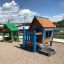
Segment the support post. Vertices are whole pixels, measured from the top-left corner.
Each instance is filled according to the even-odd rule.
[[[29,31],[28,34],[28,40],[29,42],[30,33]]]
[[[33,36],[33,42],[34,40],[33,44],[34,42],[33,51],[36,52],[36,31],[34,31]]]
[[[27,40],[27,31],[26,33],[26,42]]]
[[[53,31],[52,29],[52,34],[51,35],[52,41],[50,42],[50,46],[52,46],[53,36]]]
[[[33,36],[34,36],[32,31],[31,34],[31,42],[33,42]]]
[[[42,31],[43,42],[44,42],[45,36],[45,30]]]
[[[53,29],[52,31],[51,37],[53,40]]]
[[[28,35],[29,35],[27,31],[27,42],[28,40]]]
[[[17,40],[19,43],[19,31],[17,31]]]
[[[21,47],[25,48],[25,28],[23,26],[23,46]]]
[[[14,39],[13,36],[13,32],[11,30],[11,41],[12,43]]]
[[[4,38],[5,34],[4,32],[2,33],[3,37],[3,41],[5,41],[5,36]]]

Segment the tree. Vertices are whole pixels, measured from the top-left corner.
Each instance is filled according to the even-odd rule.
[[[53,23],[58,27],[64,27],[64,18],[63,20],[56,22]]]

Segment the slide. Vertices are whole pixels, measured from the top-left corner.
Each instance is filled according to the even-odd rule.
[[[49,55],[47,56],[50,56],[54,54],[55,54],[55,50],[47,46],[40,43],[37,43],[38,49],[38,51],[43,52],[47,54]]]

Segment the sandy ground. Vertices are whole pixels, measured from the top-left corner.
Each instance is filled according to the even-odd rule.
[[[50,57],[46,56],[42,54],[36,53],[38,52],[35,53],[27,51],[17,47],[18,46],[18,42],[12,42],[14,43],[6,42],[0,42],[0,64],[64,64],[64,44],[60,43],[53,43],[52,49],[53,48],[54,48],[56,52],[56,54],[55,54]],[[19,43],[21,43],[20,41]]]
[[[53,41],[57,42],[61,42],[64,43],[64,39],[53,38]]]

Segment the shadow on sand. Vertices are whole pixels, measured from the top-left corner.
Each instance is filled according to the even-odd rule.
[[[27,46],[24,48],[23,49],[22,44],[20,44],[18,48],[18,46],[14,46],[17,48],[22,49],[26,51],[28,51],[34,53],[33,51],[33,47],[31,46]],[[47,56],[49,55],[45,53],[46,52],[38,51],[38,47],[36,53]]]

